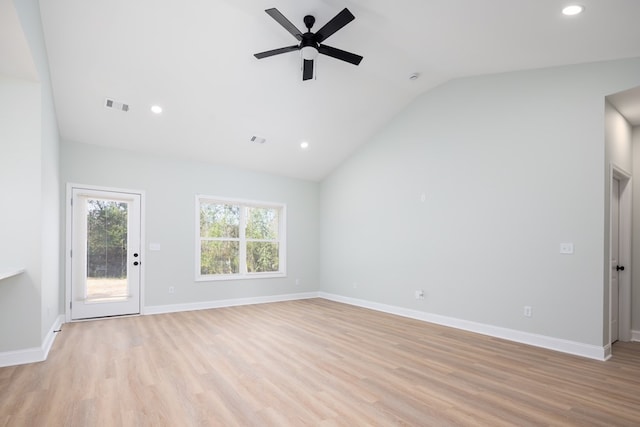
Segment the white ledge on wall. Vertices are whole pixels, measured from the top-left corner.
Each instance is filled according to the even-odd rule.
[[[8,268],[4,268],[0,267],[0,280],[6,279],[23,273],[26,270],[23,268],[13,268],[15,269]]]

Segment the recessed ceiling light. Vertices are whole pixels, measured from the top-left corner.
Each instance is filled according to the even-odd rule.
[[[158,105],[154,105],[151,107],[151,111],[155,114],[161,114],[162,112],[162,107],[161,107]]]
[[[310,145],[307,141],[304,141],[300,143],[300,147],[302,150],[306,150],[309,149]]]
[[[567,16],[572,16],[577,15],[581,13],[585,10],[585,7],[581,5],[577,5],[573,4],[575,5],[570,5],[563,8],[562,13]]]

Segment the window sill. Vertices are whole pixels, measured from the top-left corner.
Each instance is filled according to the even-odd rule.
[[[280,272],[274,273],[262,273],[246,274],[242,275],[238,274],[232,275],[218,275],[196,276],[195,282],[211,282],[222,281],[245,280],[263,279],[276,278],[280,278],[287,277],[286,273]]]

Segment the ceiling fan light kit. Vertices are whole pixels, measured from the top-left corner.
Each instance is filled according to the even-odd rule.
[[[314,61],[320,53],[358,66],[363,57],[355,54],[322,44],[329,37],[355,19],[354,15],[346,8],[339,13],[315,33],[311,33],[311,29],[315,23],[315,18],[311,15],[306,15],[303,20],[308,32],[303,33],[283,15],[275,8],[264,10],[268,14],[300,42],[299,44],[254,54],[257,59],[261,59],[280,54],[300,50],[303,61],[303,81],[313,79]]]
[[[301,49],[301,54],[303,59],[306,60],[315,60],[317,57],[319,52],[318,52],[317,48],[316,48],[312,46],[306,46],[302,48]]]

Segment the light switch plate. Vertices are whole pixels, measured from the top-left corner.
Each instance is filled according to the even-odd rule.
[[[149,246],[149,250],[152,251],[160,251],[161,249],[161,245],[158,243],[150,243]]]
[[[574,247],[573,243],[561,243],[560,246],[560,253],[563,254],[573,254],[574,252]]]

